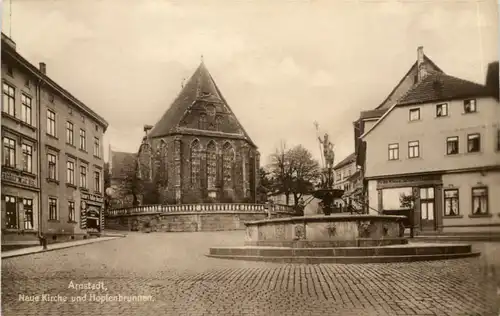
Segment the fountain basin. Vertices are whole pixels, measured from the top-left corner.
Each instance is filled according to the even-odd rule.
[[[284,218],[254,221],[245,223],[246,227],[245,246],[273,246],[298,248],[331,247],[356,247],[379,246],[398,244],[406,244],[407,240],[403,236],[404,229],[401,225],[406,216],[380,215],[368,215],[335,214],[327,216],[324,215]]]

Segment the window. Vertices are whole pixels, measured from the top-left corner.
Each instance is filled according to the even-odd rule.
[[[94,171],[94,185],[95,191],[100,193],[101,191],[101,187],[100,174],[97,170],[95,173]]]
[[[100,142],[99,138],[95,137],[94,140],[94,146],[93,151],[94,156],[99,157],[100,157]]]
[[[87,166],[85,165],[81,165],[80,168],[80,187],[83,188],[87,188]]]
[[[16,200],[17,198],[13,196],[6,195],[5,198],[5,217],[6,215],[5,222],[5,227],[8,229],[16,229],[18,228],[17,215],[17,205]]]
[[[24,229],[27,230],[32,230],[34,221],[33,218],[33,200],[24,198],[23,200],[24,218]]]
[[[388,151],[388,159],[391,160],[398,160],[399,158],[399,144],[389,144]]]
[[[73,201],[69,201],[68,204],[68,214],[69,218],[67,219],[71,222],[75,222],[76,221],[75,206],[75,202]]]
[[[445,189],[444,192],[444,215],[447,216],[455,216],[459,215],[459,193],[458,189]]]
[[[55,137],[56,135],[56,113],[51,110],[47,110],[47,134],[48,134]]]
[[[15,149],[16,144],[15,140],[4,136],[3,141],[3,165],[16,168],[16,147]]]
[[[23,93],[21,96],[21,105],[22,103],[21,112],[21,120],[26,123],[30,125],[32,125],[32,99]]]
[[[481,215],[488,214],[488,191],[486,187],[481,187],[483,188],[473,188],[472,191],[472,214],[475,215]]]
[[[57,200],[56,198],[49,198],[49,220],[56,220],[58,219],[58,215]]]
[[[415,121],[420,120],[420,109],[418,108],[414,109],[410,109],[409,112],[409,120],[411,121]]]
[[[468,134],[467,137],[468,148],[467,149],[469,153],[478,152],[480,151],[480,134],[476,133],[477,134]]]
[[[67,121],[66,124],[66,143],[71,144],[69,145],[74,145],[74,126],[72,122]]]
[[[56,155],[49,153],[47,154],[48,166],[48,178],[53,180],[57,180],[57,159]]]
[[[440,104],[436,105],[436,117],[443,117],[448,116],[448,104],[446,103],[442,104]]]
[[[476,101],[477,100],[471,99],[469,100],[464,100],[464,113],[472,113],[477,112]]]
[[[211,190],[215,189],[216,185],[217,173],[217,162],[216,147],[214,143],[210,142],[207,147],[207,155],[206,159],[207,169],[207,186],[209,190]]]
[[[448,137],[446,142],[447,146],[447,155],[451,155],[458,154],[459,150],[459,138],[456,136],[452,137]]]
[[[49,92],[48,98],[50,103],[54,103],[54,95],[50,93]]]
[[[26,79],[25,83],[25,87],[28,87],[26,88],[31,89],[32,83],[30,79]]]
[[[75,183],[75,165],[73,161],[67,161],[67,183],[74,185]]]
[[[32,146],[26,144],[22,144],[23,166],[22,164],[22,167],[23,171],[32,172],[33,156],[33,150]]]
[[[95,125],[95,131],[98,132],[99,131],[99,127],[96,123]]]
[[[201,114],[199,118],[198,125],[198,129],[205,129],[206,127],[206,116],[205,114]]]
[[[408,157],[411,158],[416,158],[420,157],[419,148],[419,141],[412,141],[408,143]]]
[[[220,131],[222,127],[222,118],[221,116],[217,116],[216,119],[215,127],[217,131]]]
[[[432,187],[428,187],[426,188],[420,188],[420,201],[421,219],[425,221],[430,221],[434,220],[434,188]]]
[[[196,186],[200,184],[200,161],[201,157],[200,144],[198,140],[194,140],[191,146],[190,160],[191,166],[191,184]]]
[[[80,129],[80,149],[86,151],[86,131],[82,129]]]
[[[2,107],[2,111],[10,115],[15,116],[15,89],[11,86],[5,83],[3,83],[3,92]]]
[[[233,176],[233,167],[235,155],[233,148],[230,143],[225,143],[223,150],[223,176],[224,186],[230,188],[231,188],[233,184],[232,180]]]

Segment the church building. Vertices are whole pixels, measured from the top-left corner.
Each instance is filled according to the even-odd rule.
[[[137,171],[139,199],[141,204],[178,204],[246,202],[255,204],[257,197],[258,175],[260,156],[257,148],[244,129],[229,106],[203,62],[202,62],[171,105],[154,126],[146,125],[144,129],[146,134],[140,146],[137,156]]]

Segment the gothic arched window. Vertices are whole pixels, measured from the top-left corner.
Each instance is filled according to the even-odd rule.
[[[160,164],[160,172],[159,176],[160,180],[163,185],[166,185],[168,181],[168,174],[167,169],[168,171],[167,158],[167,145],[164,140],[161,141],[159,158]]]
[[[215,125],[215,130],[220,131],[222,127],[222,118],[221,116],[217,116],[216,118]]]
[[[207,174],[207,188],[210,190],[215,189],[216,185],[217,173],[217,161],[216,146],[215,144],[212,140],[207,146],[206,154]]]
[[[191,169],[191,184],[194,185],[199,185],[200,181],[200,164],[201,156],[200,158],[201,150],[201,146],[199,141],[198,140],[194,140],[191,145],[190,159]]]
[[[201,114],[198,121],[198,129],[206,129],[206,122],[207,124],[206,114]]]
[[[227,142],[227,143],[224,144],[223,151],[223,176],[224,186],[227,187],[232,187],[233,164],[234,162],[235,154],[233,148],[231,144]]]

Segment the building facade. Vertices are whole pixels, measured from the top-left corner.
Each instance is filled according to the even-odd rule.
[[[138,199],[140,204],[186,204],[227,202],[256,203],[258,194],[259,169],[260,155],[257,148],[244,129],[227,103],[205,65],[201,63],[167,111],[154,126],[145,126],[146,135],[143,139],[137,154]],[[111,174],[115,173],[112,168],[121,168],[116,165],[112,167]]]
[[[354,131],[354,136],[356,163],[359,168],[359,180],[362,184],[364,201],[367,197],[367,183],[364,179],[364,168],[366,157],[366,143],[360,137],[376,123],[398,100],[404,96],[424,78],[426,74],[439,73],[444,73],[429,57],[424,54],[423,47],[418,47],[416,60],[407,72],[401,79],[385,99],[376,107],[370,110],[362,111],[358,119],[353,123]]]
[[[2,130],[4,140],[3,165],[10,164],[13,156],[17,164],[15,169],[20,171],[23,177],[28,176],[36,181],[37,199],[33,199],[32,206],[33,210],[28,211],[30,204],[29,199],[21,197],[24,201],[17,203],[17,214],[18,227],[21,227],[20,220],[24,221],[22,228],[33,226],[33,230],[53,240],[74,239],[102,229],[103,208],[104,162],[102,155],[103,136],[108,124],[105,120],[47,76],[45,63],[40,63],[38,68],[31,64],[17,52],[15,44],[2,34],[2,58],[3,98],[2,125],[6,122],[6,128]],[[9,188],[2,182],[2,203],[6,204],[5,211],[1,214],[14,220],[11,193],[26,194],[17,187]],[[12,143],[12,127],[17,123],[18,141]],[[26,174],[26,169],[32,170],[31,175]],[[11,45],[4,45],[11,41]],[[34,146],[30,151],[29,146]]]
[[[500,192],[500,105],[498,99],[498,68],[496,68],[496,83],[483,85],[477,84],[441,73],[428,74],[393,106],[360,137],[366,144],[366,156],[364,168],[370,208],[375,210],[389,212],[404,209],[413,209],[413,224],[417,232],[444,232],[485,231],[500,230],[500,198],[493,192]]]
[[[1,66],[3,95],[2,96],[2,125],[1,129],[3,146],[2,153],[1,186],[2,244],[12,241],[37,241],[40,227],[39,211],[40,207],[40,193],[39,142],[39,130],[37,78],[27,67],[16,62],[8,52],[15,49],[15,43],[2,33],[2,62]]]

